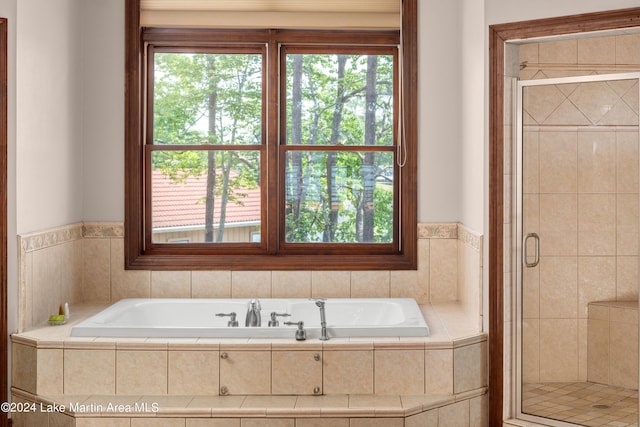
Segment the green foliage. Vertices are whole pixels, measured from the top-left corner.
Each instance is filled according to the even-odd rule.
[[[285,156],[286,192],[286,240],[290,242],[310,242],[327,241],[327,230],[331,230],[333,242],[363,242],[363,227],[373,227],[373,242],[391,242],[393,238],[393,186],[375,181],[387,171],[392,171],[394,163],[393,140],[393,56],[377,55],[374,87],[367,87],[368,55],[304,54],[286,56],[286,136],[288,145],[360,146],[363,150],[337,153],[334,164],[326,162],[333,157],[326,151],[287,151]],[[153,151],[152,166],[171,178],[172,182],[183,183],[189,176],[216,178],[208,180],[215,186],[199,203],[207,203],[207,197],[221,197],[223,209],[229,201],[241,205],[247,189],[259,188],[261,162],[259,149],[263,141],[263,58],[257,54],[156,53],[154,57],[153,118],[153,144],[167,148]],[[375,163],[369,164],[365,154],[368,124],[373,123],[373,145],[381,147],[390,147],[389,151],[374,153]],[[366,224],[363,213],[366,204],[373,205],[373,224]],[[302,69],[299,81],[294,79],[293,63],[301,59]],[[256,150],[232,150],[236,145],[255,146]],[[295,90],[302,95],[298,104],[293,102]],[[345,66],[339,77],[337,63],[342,60]],[[374,120],[366,121],[367,111],[373,111]],[[197,149],[183,149],[175,146],[191,146]],[[300,120],[292,121],[296,113]],[[375,102],[367,105],[372,96]]]

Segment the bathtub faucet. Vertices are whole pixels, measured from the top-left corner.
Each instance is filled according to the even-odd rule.
[[[325,340],[329,340],[329,338],[327,334],[326,323],[325,305],[326,299],[324,298],[316,298],[318,299],[313,299],[311,300],[315,301],[315,305],[319,307],[320,311],[321,325],[321,335],[319,339],[324,341]]]
[[[249,303],[246,318],[245,326],[250,327],[257,327],[261,326],[261,308],[259,300],[253,298]]]

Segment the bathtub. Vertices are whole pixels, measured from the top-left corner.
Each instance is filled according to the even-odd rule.
[[[320,334],[320,310],[311,299],[260,299],[261,309],[261,327],[246,327],[244,322],[250,299],[124,299],[72,327],[71,335],[78,337],[203,338],[294,338],[297,325],[284,325],[284,322],[303,322],[308,338],[318,338]],[[328,337],[363,337],[428,336],[429,329],[415,300],[407,298],[385,299],[327,299],[325,304]],[[228,314],[232,312],[237,313],[238,327],[228,327],[229,317],[220,317],[215,314]],[[279,326],[273,327],[268,326],[272,312],[289,314],[287,317],[278,317]]]

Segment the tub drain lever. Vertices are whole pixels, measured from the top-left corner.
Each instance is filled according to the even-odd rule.
[[[222,313],[216,313],[217,318],[218,317],[230,317],[230,319],[227,324],[228,327],[238,327],[238,321],[236,320],[236,316],[237,316],[236,312],[232,312],[228,314]]]
[[[306,331],[304,328],[304,323],[303,321],[300,321],[296,322],[283,322],[284,325],[297,325],[298,329],[296,331],[295,335],[295,339],[299,341],[306,340]]]

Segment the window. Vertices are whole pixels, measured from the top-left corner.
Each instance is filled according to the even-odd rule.
[[[400,30],[237,30],[174,28],[140,28],[136,0],[128,3],[127,64],[126,195],[126,231],[125,260],[127,268],[177,269],[410,269],[416,266],[416,205],[415,76],[415,40],[402,50]]]

